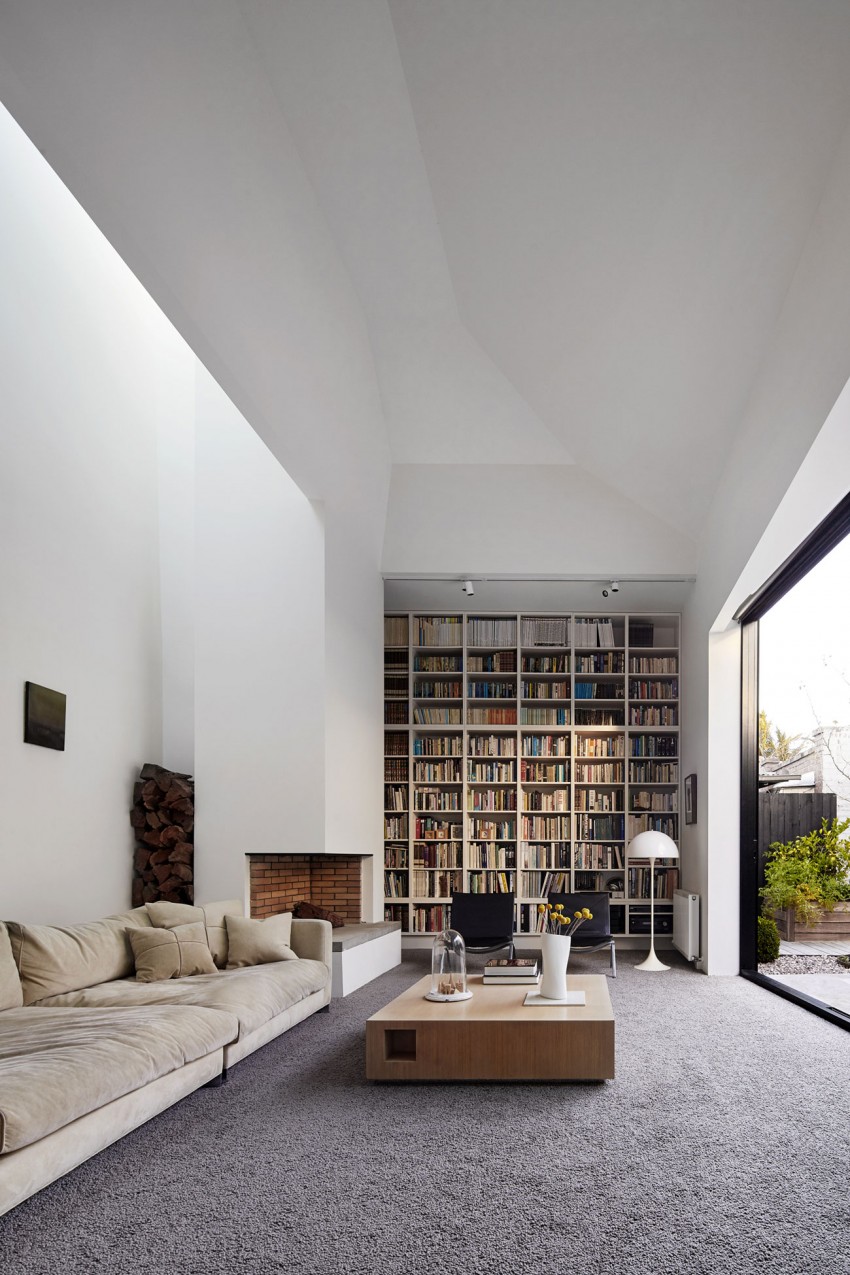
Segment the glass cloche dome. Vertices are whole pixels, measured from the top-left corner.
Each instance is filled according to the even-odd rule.
[[[438,934],[433,944],[432,961],[431,987],[425,998],[434,1001],[456,1001],[470,999],[473,993],[467,989],[466,958],[466,950],[463,938],[456,930],[446,929]]]

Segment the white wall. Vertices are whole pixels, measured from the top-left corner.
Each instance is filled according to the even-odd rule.
[[[156,471],[157,383],[163,370],[151,325],[151,302],[8,115],[0,109],[0,380],[3,386],[3,423],[0,432],[0,764],[4,795],[0,808],[0,915],[34,921],[80,921],[130,904],[132,839],[128,818],[134,776],[142,762],[158,759],[160,746],[160,653]],[[34,681],[67,693],[66,747],[64,753],[22,743],[24,680]]]
[[[327,644],[326,752],[329,848],[343,849],[350,838],[369,851],[381,850],[381,693],[380,560],[389,478],[389,457],[381,399],[365,317],[272,84],[256,72],[257,47],[249,40],[239,7],[219,0],[206,4],[202,23],[194,9],[159,0],[110,7],[84,0],[72,7],[49,1],[3,16],[2,66],[4,99],[118,251],[303,492],[323,505],[326,534]],[[243,245],[275,244],[261,262]],[[364,722],[367,703],[375,720]]]
[[[394,465],[392,473],[382,565],[386,573],[552,574],[589,573],[691,574],[696,566],[697,549],[691,540],[665,522],[662,502],[655,518],[576,465],[453,465]]]
[[[353,472],[347,501],[333,503],[325,573],[324,511],[306,499],[6,113],[0,114],[2,311],[4,410],[0,475],[0,760],[11,797],[0,805],[0,897],[3,915],[60,923],[100,915],[129,904],[133,848],[128,812],[137,769],[148,760],[195,773],[197,788],[196,868],[199,897],[242,895],[246,851],[353,849],[369,855],[381,844],[381,606],[378,561],[384,513],[379,476]],[[23,684],[28,679],[65,691],[69,697],[67,751],[53,752],[22,743]],[[325,605],[332,616],[325,642]]]
[[[167,373],[157,383],[158,500],[160,535],[160,597],[162,633],[162,765],[181,773],[195,774],[195,713],[194,692],[195,670],[195,433],[196,358],[153,303],[163,366]]]
[[[354,509],[325,509],[326,586],[326,850],[331,853],[378,854],[377,864],[368,859],[364,868],[363,920],[383,920],[383,720],[383,593],[381,577],[374,565],[380,544],[380,530],[365,514],[358,516]]]
[[[246,853],[321,852],[324,848],[324,599],[323,532],[320,516],[208,374],[198,364],[195,463],[195,643],[196,890],[200,899],[242,896]]]
[[[697,582],[683,619],[687,705],[682,744],[684,773],[696,772],[708,797],[707,816],[683,830],[683,880],[703,896],[703,951],[709,973],[736,973],[739,967],[737,935],[727,926],[738,905],[738,859],[732,864],[728,847],[739,839],[739,774],[728,764],[740,745],[739,683],[729,675],[727,643],[709,644],[711,629],[723,631],[737,607],[773,572],[848,490],[848,410],[837,403],[850,373],[847,335],[850,330],[850,131],[843,140],[795,277],[781,310],[712,509],[701,550]],[[711,716],[716,703],[712,683],[725,686],[726,712]]]

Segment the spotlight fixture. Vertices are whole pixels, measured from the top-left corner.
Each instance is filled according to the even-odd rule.
[[[612,581],[610,584],[602,589],[602,596],[605,598],[609,597],[609,593],[618,593],[620,587],[618,581]]]
[[[472,580],[468,579],[463,582],[462,587],[464,593],[469,597],[474,596],[474,588]]]

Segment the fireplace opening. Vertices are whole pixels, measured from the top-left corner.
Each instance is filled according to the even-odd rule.
[[[249,855],[250,915],[259,919],[293,909],[298,902],[307,901],[338,914],[348,923],[359,923],[362,919],[362,887],[363,865],[366,856],[313,854],[301,855],[283,854]]]

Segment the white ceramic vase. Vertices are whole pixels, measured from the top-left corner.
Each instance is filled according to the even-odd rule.
[[[567,968],[571,945],[571,936],[554,933],[543,933],[542,938],[542,952],[543,968],[539,994],[545,999],[560,1000],[567,999]]]

